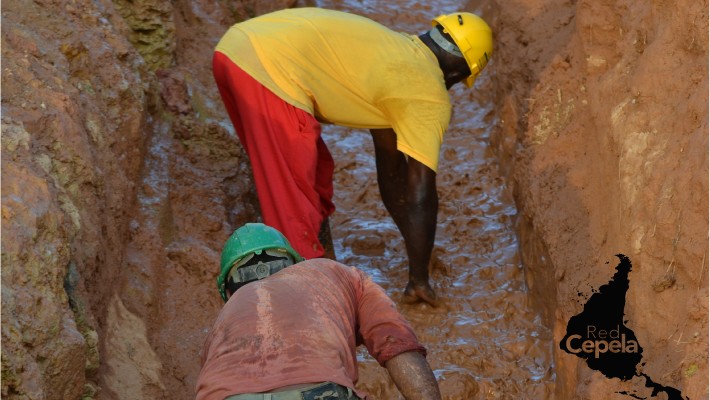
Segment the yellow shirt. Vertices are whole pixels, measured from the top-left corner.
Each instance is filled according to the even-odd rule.
[[[451,105],[442,72],[434,55],[416,36],[395,32],[373,21],[357,15],[317,8],[298,8],[279,11],[257,17],[232,26],[215,49],[224,54],[243,70],[285,101],[312,114],[322,122],[359,128],[392,128],[396,133],[398,150],[436,171],[441,143],[451,115]]]

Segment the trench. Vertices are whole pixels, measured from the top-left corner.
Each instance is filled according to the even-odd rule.
[[[432,15],[481,6],[493,18],[500,49],[472,91],[458,86],[451,91],[455,112],[444,143],[439,174],[440,214],[431,278],[444,304],[441,308],[397,303],[425,346],[445,399],[497,399],[602,398],[643,391],[644,383],[609,380],[571,356],[552,358],[556,346],[549,327],[560,328],[579,308],[574,301],[608,279],[598,265],[608,255],[632,251],[638,266],[626,304],[635,331],[644,336],[644,371],[693,398],[707,398],[707,249],[707,95],[707,17],[707,2],[492,2],[468,0],[233,0],[152,0],[127,3],[122,16],[115,1],[7,2],[3,20],[3,158],[3,317],[2,398],[193,399],[203,341],[223,305],[214,287],[220,250],[229,234],[243,223],[259,219],[249,166],[219,99],[210,68],[213,46],[232,22],[284,6],[310,4],[362,14],[400,31],[418,33],[428,29]],[[407,264],[403,241],[379,199],[371,141],[367,132],[326,126],[323,134],[336,160],[336,212],[331,220],[339,261],[364,269],[397,301],[406,282]],[[400,399],[385,370],[360,348],[360,386],[375,399]],[[153,74],[140,52],[146,43],[130,44],[132,28],[144,29],[147,22],[158,50],[174,52],[175,64],[168,75]],[[506,183],[514,158],[526,215],[536,223],[521,220]]]
[[[529,299],[514,226],[517,210],[488,141],[499,124],[493,96],[492,64],[471,90],[459,84],[450,91],[454,112],[441,152],[438,177],[439,207],[437,235],[431,265],[431,281],[443,303],[438,309],[423,304],[405,305],[399,301],[407,279],[408,266],[402,238],[379,198],[371,137],[367,131],[324,125],[323,136],[335,160],[335,213],[330,220],[337,258],[342,263],[363,269],[393,298],[429,352],[427,358],[436,375],[444,399],[553,399],[555,386],[552,334]],[[186,347],[198,350],[221,305],[214,293],[214,252],[197,244],[193,236],[222,245],[222,224],[206,233],[197,234],[186,227],[207,219],[205,198],[217,202],[220,178],[229,183],[231,193],[246,192],[249,181],[232,153],[217,163],[194,164],[183,159],[193,150],[204,156],[199,142],[191,142],[182,153],[173,153],[165,160],[166,149],[180,148],[160,130],[154,138],[140,201],[142,210],[127,253],[128,264],[124,273],[127,285],[123,302],[147,320],[151,339],[156,345],[156,360],[123,361],[120,351],[108,351],[103,386],[121,398],[140,398],[132,393],[164,392],[175,398],[189,398],[198,374],[196,351],[178,351]],[[420,2],[416,1],[379,2],[364,0],[318,0],[315,5],[363,15],[401,32],[419,33],[429,29],[431,16],[466,9],[467,1]],[[358,387],[369,393],[371,399],[393,400],[402,398],[384,369],[362,347],[358,349],[359,371]],[[119,372],[124,364],[143,372],[143,389],[123,386],[124,379]],[[229,215],[251,215],[241,195],[232,202],[242,210]],[[159,381],[149,373],[154,367],[162,370]],[[195,295],[185,297],[184,288],[189,286]],[[124,331],[122,338],[133,338],[132,333]],[[112,321],[111,326],[123,326],[120,321]]]
[[[408,305],[398,302],[400,310],[412,324],[420,340],[428,349],[428,359],[440,384],[443,397],[448,399],[553,398],[555,377],[552,353],[552,335],[530,303],[514,228],[516,208],[506,183],[498,171],[498,161],[489,146],[489,137],[497,122],[488,70],[478,81],[473,90],[457,84],[450,92],[454,108],[451,124],[444,140],[437,180],[439,197],[438,229],[430,268],[432,283],[444,305],[435,309],[425,305]],[[334,202],[337,209],[331,220],[336,255],[339,261],[363,269],[397,302],[407,281],[407,260],[402,237],[380,201],[371,139],[368,132],[327,125],[324,129],[324,138],[336,162]],[[466,1],[444,1],[428,4],[413,1],[392,3],[356,0],[318,1],[318,6],[346,11],[366,16],[398,31],[416,33],[427,30],[432,16],[464,9]],[[377,399],[396,399],[401,397],[384,370],[361,348],[358,355],[360,363],[360,386]]]

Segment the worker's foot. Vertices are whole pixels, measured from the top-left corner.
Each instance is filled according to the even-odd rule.
[[[420,284],[414,284],[409,282],[405,290],[401,301],[406,304],[412,304],[421,302],[425,302],[433,307],[437,307],[440,305],[440,301],[434,291],[428,283]]]

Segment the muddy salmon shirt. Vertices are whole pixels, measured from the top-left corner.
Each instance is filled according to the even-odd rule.
[[[222,400],[229,395],[263,392],[290,385],[331,381],[354,389],[358,378],[356,346],[362,342],[371,355],[382,365],[396,355],[409,351],[416,351],[426,354],[425,348],[419,343],[411,327],[381,287],[373,282],[363,271],[326,259],[314,259],[289,267],[260,281],[251,283],[239,289],[224,306],[206,340],[202,353],[202,367],[196,386],[197,400]],[[363,399],[366,393],[357,392]]]
[[[443,74],[433,53],[417,36],[397,32],[361,16],[335,11],[316,8],[296,8],[270,13],[233,25],[215,48],[259,82],[285,101],[312,114],[322,122],[367,129],[392,128],[396,133],[398,150],[424,164],[436,172],[441,144],[451,116],[451,103],[445,86]]]

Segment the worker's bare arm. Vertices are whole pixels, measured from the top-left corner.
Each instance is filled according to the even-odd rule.
[[[441,400],[439,388],[433,373],[428,363],[425,358],[420,352],[408,352],[402,353],[385,362],[385,366],[398,389],[407,400]]]
[[[396,135],[392,129],[373,129],[371,132],[373,139],[376,160],[378,184],[381,196],[385,206],[398,226],[406,220],[406,205],[405,192],[407,185],[407,161],[403,153],[399,152],[396,145]]]
[[[425,301],[433,305],[437,303],[436,295],[429,284],[428,267],[435,236],[438,205],[438,196],[436,190],[436,173],[428,167],[411,157],[407,159],[403,153],[397,150],[396,135],[392,129],[371,130],[375,149],[378,183],[383,202],[403,236],[405,240],[410,266],[409,282],[405,291],[405,301]]]

